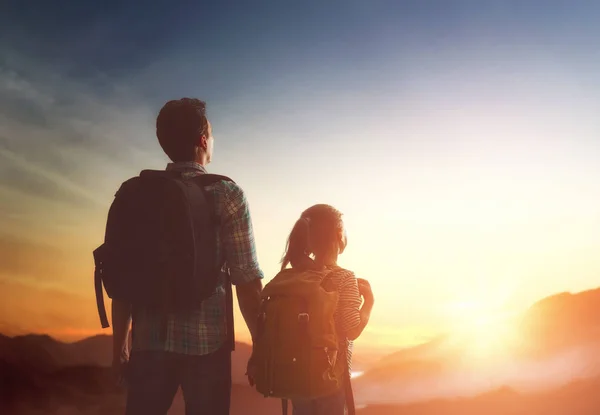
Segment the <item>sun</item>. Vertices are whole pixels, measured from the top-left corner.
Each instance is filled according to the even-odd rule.
[[[459,343],[466,355],[475,362],[481,363],[486,361],[490,363],[510,356],[514,351],[519,341],[517,327],[511,314],[504,310],[495,308],[482,301],[471,300],[457,303],[449,310],[449,316],[452,321],[450,330],[453,336]]]

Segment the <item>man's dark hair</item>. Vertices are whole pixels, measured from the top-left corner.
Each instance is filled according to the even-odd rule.
[[[156,132],[159,143],[166,154],[173,162],[190,161],[194,160],[195,156],[194,149],[198,142],[198,138],[202,135],[208,133],[208,122],[206,116],[206,103],[198,99],[190,98],[182,98],[177,100],[172,100],[168,102],[163,106],[158,115],[156,121]]]

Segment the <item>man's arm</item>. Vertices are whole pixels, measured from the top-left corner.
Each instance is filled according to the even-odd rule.
[[[248,283],[238,285],[236,289],[239,307],[251,335],[253,342],[256,338],[257,332],[257,324],[260,304],[261,300],[262,284],[262,279],[256,279]]]
[[[229,270],[231,282],[235,286],[240,309],[253,340],[255,340],[257,320],[261,300],[262,282],[263,274],[258,264],[252,223],[248,204],[243,191],[237,184],[227,183],[227,190],[222,218],[223,222],[223,244],[226,264]]]
[[[129,360],[128,338],[131,321],[131,306],[127,303],[117,300],[113,300],[112,305],[113,344],[113,365],[125,362]]]

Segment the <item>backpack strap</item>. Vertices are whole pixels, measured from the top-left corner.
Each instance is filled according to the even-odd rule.
[[[348,363],[348,349],[346,346],[344,354],[345,362],[344,361],[345,366],[344,377],[344,383],[343,387],[347,410],[347,415],[355,415],[356,410],[355,409],[355,404],[353,392],[351,382],[351,378]]]
[[[110,327],[106,311],[103,293],[102,282],[101,268],[102,262],[101,255],[104,245],[102,245],[93,251],[93,255],[95,263],[94,279],[96,302],[102,328],[106,328]]]
[[[287,415],[288,411],[288,399],[281,399],[282,410],[282,414],[285,415]]]
[[[330,285],[332,276],[337,272],[340,270],[338,269],[333,268],[335,269],[327,269],[327,271],[322,278],[321,282],[321,286],[327,291],[337,291],[338,288]]]
[[[206,186],[213,184],[219,181],[226,181],[234,183],[236,182],[227,176],[215,174],[205,173],[207,174],[202,174],[195,177]]]
[[[95,268],[94,273],[94,280],[96,303],[99,316],[102,328],[106,328],[110,327],[106,310],[103,291],[103,262],[106,256],[105,252],[107,249],[106,242],[97,247],[93,252],[93,256]],[[118,190],[116,191],[114,196],[115,200],[124,189],[127,189],[131,181],[136,178],[130,178],[121,184]],[[105,232],[105,242],[107,235]]]

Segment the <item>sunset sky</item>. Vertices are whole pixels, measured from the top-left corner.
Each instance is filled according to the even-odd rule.
[[[16,1],[1,2],[0,17],[0,332],[38,331],[69,339],[101,332],[94,301],[92,250],[102,242],[107,210],[120,183],[145,168],[164,168],[168,160],[157,143],[153,124],[159,108],[169,99],[190,96],[206,100],[215,138],[215,158],[208,170],[230,176],[244,188],[251,207],[260,263],[268,279],[276,274],[288,232],[302,210],[314,203],[331,203],[344,212],[350,243],[339,263],[371,281],[376,299],[371,323],[360,344],[401,346],[418,343],[456,324],[468,324],[473,316],[488,316],[521,311],[540,298],[561,291],[580,291],[600,284],[600,2],[311,0],[299,1],[217,2],[223,6],[155,1],[143,7],[116,5],[120,2],[40,2],[36,9]],[[247,335],[240,317],[236,323],[242,339]]]

